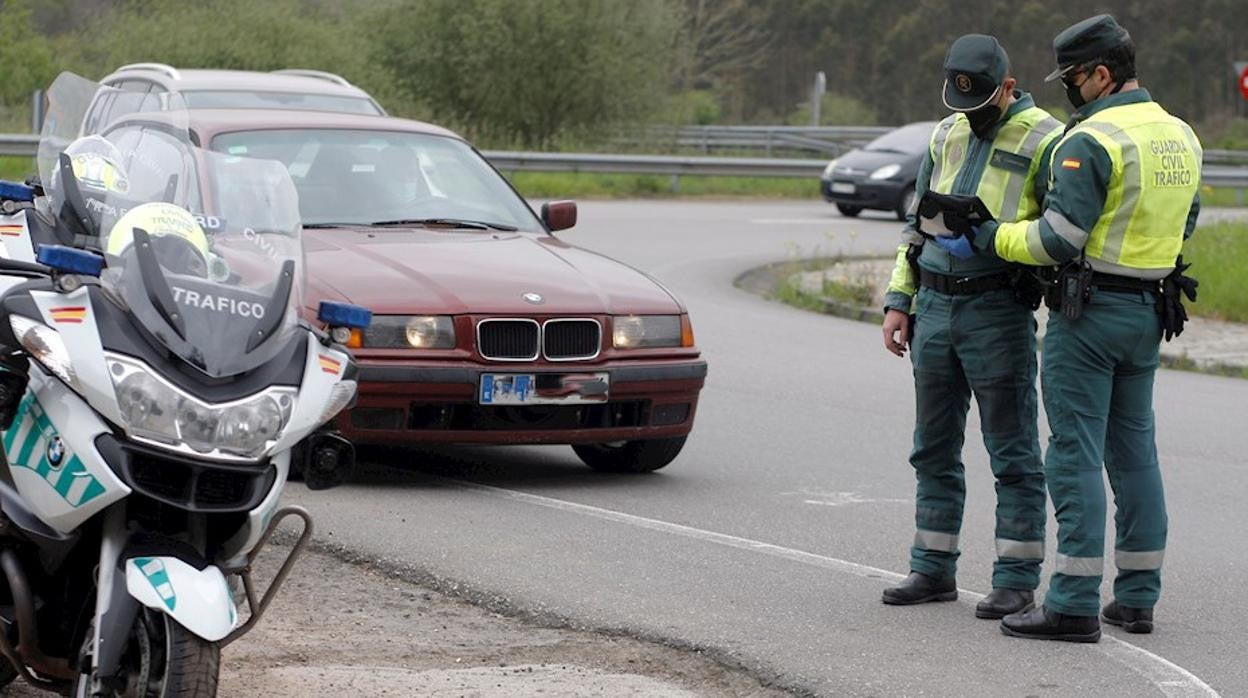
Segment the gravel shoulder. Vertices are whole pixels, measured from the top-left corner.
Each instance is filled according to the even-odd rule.
[[[309,696],[411,696],[497,698],[521,695],[683,698],[724,695],[766,698],[788,695],[699,654],[635,640],[574,630],[547,628],[485,610],[467,602],[390,576],[366,565],[345,562],[324,553],[309,551],[297,562],[294,571],[256,629],[223,651],[219,695],[234,698],[305,698]],[[258,573],[260,588],[267,584],[264,571],[275,571],[290,548],[273,545],[261,556]],[[0,694],[25,698],[51,695],[18,682]]]
[[[563,629],[544,628],[490,612],[464,601],[391,577],[367,566],[347,563],[317,551],[303,556],[280,595],[256,629],[224,652],[221,695],[247,698],[308,695],[545,696],[782,696],[783,692],[761,686],[757,680],[725,668],[705,656],[634,640]],[[286,548],[273,548],[261,561],[265,569],[275,569]]]

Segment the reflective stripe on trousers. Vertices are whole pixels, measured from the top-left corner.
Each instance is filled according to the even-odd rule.
[[[997,538],[996,543],[996,553],[999,558],[1008,558],[1032,560],[1044,560],[1044,541],[1023,541]]]
[[[915,536],[914,545],[919,548],[943,552],[954,552],[958,550],[959,535],[930,531],[918,530]]]

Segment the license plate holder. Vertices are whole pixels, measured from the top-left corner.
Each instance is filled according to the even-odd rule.
[[[610,374],[605,372],[588,373],[486,373],[481,375],[478,393],[478,403],[482,405],[503,405],[518,406],[560,404],[590,404],[607,402],[609,394]]]
[[[854,183],[846,182],[832,182],[830,189],[832,193],[852,194],[856,192],[856,186]]]

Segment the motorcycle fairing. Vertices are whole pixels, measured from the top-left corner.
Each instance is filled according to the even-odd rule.
[[[94,515],[128,495],[131,491],[108,467],[94,446],[95,437],[110,430],[94,412],[75,408],[82,403],[73,392],[57,379],[48,375],[36,364],[32,364],[30,382],[12,426],[4,433],[3,443],[15,486],[32,513],[59,533],[69,534]]]
[[[189,631],[210,642],[220,641],[233,630],[237,621],[237,610],[225,578],[220,569],[211,565],[200,570],[176,557],[168,556],[141,556],[125,560],[126,582],[128,592],[143,605],[166,614]]]

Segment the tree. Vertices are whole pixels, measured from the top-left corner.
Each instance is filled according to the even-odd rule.
[[[427,105],[431,117],[464,129],[478,139],[495,144],[543,147],[568,134],[599,133],[615,123],[641,121],[669,91],[676,23],[676,8],[671,0],[405,0],[383,15],[375,60],[393,74],[396,85],[411,99]]]

